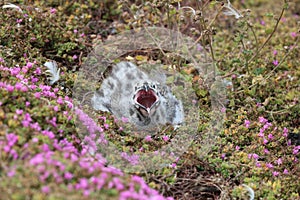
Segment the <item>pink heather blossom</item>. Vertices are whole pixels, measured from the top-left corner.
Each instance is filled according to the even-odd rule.
[[[300,145],[296,146],[295,146],[293,150],[293,154],[296,155],[299,153]]]
[[[250,122],[249,120],[245,120],[244,123],[245,127],[248,128],[249,128]]]
[[[80,189],[87,189],[89,185],[88,180],[85,178],[80,178],[78,185],[77,183],[77,188]]]
[[[14,67],[10,69],[10,72],[12,76],[14,76],[18,75],[21,70],[19,67]]]
[[[121,157],[128,161],[128,163],[129,161],[131,165],[137,165],[139,162],[139,156],[134,154],[130,155],[129,156],[126,152],[122,152],[121,155]]]
[[[41,188],[42,192],[47,194],[50,193],[50,189],[49,186],[44,186]]]
[[[42,73],[41,68],[39,67],[37,67],[34,72],[34,74],[39,75]]]
[[[13,158],[13,160],[16,160],[18,157],[18,152],[17,154],[16,150],[12,149],[10,150],[10,154]]]
[[[175,163],[173,163],[169,166],[172,168],[176,168],[177,166],[177,164]]]
[[[241,147],[237,146],[236,145],[235,150],[239,151],[237,150],[240,150],[240,148]]]
[[[57,98],[57,103],[61,105],[62,104],[64,103],[63,99],[60,97]]]
[[[14,86],[10,85],[6,85],[6,90],[9,92],[13,92],[14,90]]]
[[[54,14],[58,11],[54,8],[51,8],[50,11],[51,14]]]
[[[263,20],[261,20],[260,23],[262,26],[265,26],[265,21]]]
[[[274,171],[272,172],[273,176],[277,177],[280,173],[276,171]]]
[[[9,171],[8,170],[7,175],[9,177],[13,177],[14,176],[16,172],[15,169],[13,169]]]
[[[285,126],[283,129],[283,136],[286,137],[288,136],[288,130]]]
[[[225,113],[226,112],[226,108],[224,107],[221,108],[221,113]]]
[[[32,67],[34,63],[29,62],[28,61],[26,65],[28,68],[32,68]]]
[[[54,106],[53,109],[56,113],[59,109],[58,106]]]
[[[169,139],[169,136],[163,136],[162,138],[166,143]]]
[[[260,137],[264,137],[264,130],[265,129],[261,128],[259,133],[258,136]]]
[[[275,66],[277,66],[279,64],[278,60],[275,60],[271,63]]]
[[[107,124],[105,124],[103,125],[105,129],[109,129],[109,125]]]
[[[25,104],[26,107],[30,106],[30,102],[26,101]]]
[[[291,38],[292,36],[293,38],[297,37],[297,33],[295,32],[291,32],[290,36],[291,34]]]
[[[72,59],[75,60],[78,58],[77,55],[73,55]]]
[[[251,159],[252,158],[252,154],[248,154],[248,159]]]
[[[267,168],[272,169],[274,166],[270,163],[268,163],[266,164]]]
[[[41,97],[41,93],[39,92],[35,92],[37,93],[34,93],[35,98],[39,99]]]
[[[54,88],[53,91],[55,93],[57,93],[59,90],[59,88]]]
[[[224,153],[221,154],[221,159],[224,160],[226,156],[226,154]]]
[[[270,140],[274,139],[274,137],[271,133],[270,135],[269,133],[268,138]]]
[[[269,154],[270,153],[268,149],[264,149],[264,153],[267,154]]]
[[[263,140],[263,144],[267,144],[268,142],[268,141],[265,137]]]
[[[269,121],[263,117],[259,117],[259,122],[263,124],[264,124]]]
[[[147,143],[148,142],[152,141],[151,135],[147,135],[144,139]]]
[[[73,174],[69,172],[65,172],[64,174],[64,178],[67,180],[71,180],[73,178]]]
[[[10,147],[14,145],[18,140],[18,136],[13,133],[9,133],[11,134],[7,134],[6,137],[8,146],[10,146]]]
[[[44,158],[42,153],[40,153],[36,155],[32,158],[31,159],[29,162],[29,164],[34,166],[39,164],[43,162],[44,162]]]
[[[284,169],[283,174],[288,174],[289,173],[287,169]]]
[[[278,50],[274,50],[273,53],[274,56],[276,56],[278,52],[276,51]]]
[[[281,165],[282,163],[282,159],[280,158],[276,161],[278,165]]]
[[[255,154],[252,154],[253,159],[258,160],[259,158],[259,156],[258,155],[254,153]]]
[[[23,111],[24,110],[18,109],[16,111],[17,116],[18,115],[22,115]]]
[[[37,78],[32,76],[31,79],[31,80],[32,83],[36,83],[40,80]]]
[[[255,166],[257,167],[261,167],[261,166],[260,162],[256,162]]]
[[[34,143],[36,143],[40,140],[37,138],[33,138],[32,141]]]

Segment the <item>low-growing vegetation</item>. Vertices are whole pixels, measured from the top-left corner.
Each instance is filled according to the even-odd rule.
[[[5,1],[0,4],[0,184],[0,199],[261,199],[300,199],[300,186],[299,182],[300,170],[299,160],[300,140],[300,114],[299,99],[300,95],[299,24],[300,17],[299,6],[296,2],[259,0],[255,1],[196,1],[174,0],[135,1],[127,0],[81,1]],[[106,156],[99,151],[91,153],[91,142],[83,141],[79,134],[78,120],[85,125],[89,134],[100,134],[124,150],[146,152],[154,151],[171,142],[174,129],[166,128],[162,134],[137,138],[124,132],[110,113],[90,111],[89,116],[73,101],[74,85],[87,57],[94,47],[125,31],[151,26],[162,27],[178,31],[192,38],[200,52],[204,52],[214,66],[218,69],[216,75],[226,87],[226,101],[220,111],[225,114],[224,123],[216,135],[214,146],[204,155],[200,154],[204,138],[200,134],[209,127],[211,120],[212,95],[202,76],[186,58],[173,58],[166,54],[162,54],[155,49],[147,49],[147,53],[133,49],[116,60],[129,60],[136,63],[163,63],[167,66],[177,66],[177,72],[191,77],[185,81],[190,81],[197,99],[193,100],[199,111],[199,123],[196,135],[189,149],[173,163],[153,171],[124,172],[121,166],[113,166],[108,164]],[[98,119],[94,122],[91,115]],[[134,165],[135,159],[129,160]]]

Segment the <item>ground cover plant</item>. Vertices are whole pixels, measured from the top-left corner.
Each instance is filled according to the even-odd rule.
[[[299,152],[300,148],[299,123],[300,69],[299,56],[299,3],[284,1],[186,1],[155,0],[151,1],[108,0],[99,1],[20,1],[0,3],[0,177],[1,199],[250,199],[300,199],[300,186]],[[73,87],[78,72],[95,43],[105,41],[126,30],[136,29],[145,26],[166,27],[173,30],[177,30],[193,38],[199,46],[199,51],[205,51],[218,70],[218,77],[222,78],[227,88],[227,101],[222,111],[226,116],[223,128],[217,136],[215,144],[206,156],[201,156],[201,132],[208,128],[210,117],[208,112],[211,108],[211,96],[203,79],[193,67],[180,59],[167,59],[154,49],[143,52],[130,52],[119,59],[137,62],[160,62],[179,67],[178,73],[192,75],[191,80],[199,108],[199,120],[198,135],[188,150],[174,163],[152,172],[126,173],[114,166],[107,165],[106,158],[100,153],[90,154],[90,146],[81,141],[75,121],[79,120],[88,127],[89,133],[101,132],[123,148],[128,149],[132,148],[146,152],[154,150],[169,142],[173,129],[160,136],[139,140],[122,132],[109,113],[92,112],[100,118],[96,123],[79,108],[73,104]]]

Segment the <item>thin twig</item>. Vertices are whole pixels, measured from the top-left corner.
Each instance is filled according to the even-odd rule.
[[[267,38],[265,42],[261,45],[263,46],[260,46],[254,55],[249,59],[247,63],[249,64],[250,63],[256,58],[262,49],[263,49],[273,36],[277,29],[280,21],[281,21],[281,17],[282,18],[284,13],[286,9],[284,5],[283,7],[280,14],[279,18],[278,18],[276,23],[275,26],[270,34]]]

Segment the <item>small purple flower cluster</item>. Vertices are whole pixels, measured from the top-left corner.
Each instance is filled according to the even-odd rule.
[[[102,189],[116,189],[119,193],[120,199],[173,199],[163,197],[155,190],[150,188],[141,177],[132,176],[130,181],[125,181],[129,176],[124,174],[122,171],[111,166],[105,166],[106,160],[95,150],[101,145],[107,144],[104,134],[105,129],[99,126],[86,114],[79,108],[72,109],[73,107],[72,100],[68,97],[62,97],[58,95],[59,89],[40,83],[44,80],[40,77],[42,70],[35,61],[34,63],[28,61],[23,67],[4,67],[4,59],[0,58],[0,70],[1,74],[11,77],[0,81],[0,94],[13,96],[19,94],[26,94],[35,101],[28,100],[21,106],[16,105],[13,118],[16,121],[25,129],[29,129],[32,134],[26,139],[21,135],[16,132],[7,133],[4,139],[0,139],[0,150],[5,157],[12,160],[8,166],[3,166],[7,171],[7,178],[13,178],[18,173],[23,173],[22,170],[18,170],[16,163],[20,163],[29,170],[33,170],[41,185],[41,192],[46,194],[50,193],[54,190],[53,185],[67,185],[68,191],[82,191],[82,195],[87,196],[97,193],[101,193]],[[68,121],[72,120],[75,113],[79,120],[85,126],[88,133],[81,142],[75,135],[69,135],[68,139],[62,138],[64,130],[62,122],[58,120],[61,113]],[[45,105],[56,112],[61,111],[57,115],[53,114],[42,121],[38,120],[30,112],[36,101],[51,101],[51,104]],[[138,158],[123,154],[124,158],[128,160],[134,165],[138,160]],[[127,122],[125,118],[121,121]],[[36,152],[31,149],[38,149]],[[50,13],[55,14],[54,10]],[[0,102],[1,107],[3,102]]]
[[[291,145],[291,141],[287,139],[288,135],[288,130],[285,126],[281,133],[276,126],[275,128],[272,123],[270,123],[267,119],[263,117],[258,117],[258,123],[260,126],[259,133],[257,134],[258,138],[262,145],[263,149],[261,156],[255,153],[248,154],[248,159],[254,160],[256,167],[260,168],[263,166],[272,173],[273,176],[276,177],[282,174],[286,175],[290,172],[286,169],[289,165],[288,159],[283,156],[277,157],[276,153],[272,152],[271,148],[277,144],[281,145],[279,141],[285,140],[287,146],[285,154],[288,155],[295,155],[292,159],[294,163],[298,163],[298,159],[296,157],[299,153],[300,146],[295,146]],[[245,127],[249,129],[250,122],[249,120],[245,120]],[[259,161],[263,156],[266,161]]]

